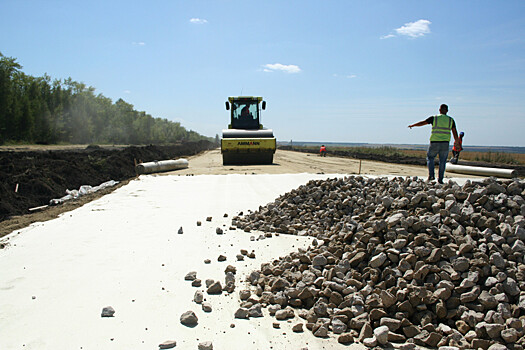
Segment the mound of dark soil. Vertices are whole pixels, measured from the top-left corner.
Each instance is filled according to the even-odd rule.
[[[30,208],[48,204],[50,199],[63,197],[66,193],[66,189],[77,189],[83,185],[95,186],[110,180],[121,181],[135,176],[135,161],[140,162],[169,159],[197,154],[204,150],[214,148],[213,144],[207,141],[187,142],[175,145],[116,148],[103,148],[96,146],[89,146],[85,149],[71,150],[37,151],[14,151],[0,152],[0,176],[2,180],[0,184],[0,222],[14,215],[26,214]]]

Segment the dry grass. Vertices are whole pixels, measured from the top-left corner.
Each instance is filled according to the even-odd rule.
[[[478,161],[490,163],[504,164],[515,165],[525,165],[525,154],[515,153],[491,152],[476,152],[462,151],[460,154],[460,160],[473,161]],[[426,158],[426,151],[422,150],[399,150],[404,154],[408,156]],[[451,156],[451,153],[448,155]]]
[[[519,153],[494,152],[490,151],[484,152],[462,151],[460,155],[460,160],[482,162],[495,164],[518,165],[525,165],[525,154]],[[338,146],[334,147],[330,147],[328,152],[333,151],[352,151],[357,153],[372,154],[383,156],[386,158],[391,157],[401,157],[405,156],[419,158],[426,158],[427,150],[415,150],[401,149],[389,146],[373,147],[351,147]],[[295,149],[305,149],[315,153],[318,152],[319,147],[307,146],[296,146]],[[452,153],[449,151],[449,157],[452,157]]]

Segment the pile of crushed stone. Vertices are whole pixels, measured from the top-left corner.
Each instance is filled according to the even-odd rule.
[[[279,320],[291,319],[297,315],[304,319],[305,327],[319,337],[337,336],[341,343],[359,341],[369,347],[398,343],[407,348],[415,346],[496,349],[523,349],[525,342],[525,181],[516,179],[502,182],[490,177],[480,182],[467,181],[462,187],[452,181],[444,185],[425,182],[417,178],[370,178],[352,176],[343,178],[311,181],[253,212],[232,218],[232,225],[247,232],[256,231],[315,236],[314,246],[261,265],[261,269],[249,274],[250,289],[241,291],[241,308],[236,312],[236,317],[247,318],[262,306]],[[302,331],[302,324],[296,324],[293,331]]]

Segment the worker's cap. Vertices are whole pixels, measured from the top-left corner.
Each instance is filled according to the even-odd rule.
[[[464,136],[464,132],[460,132],[459,136],[460,134],[460,136]]]

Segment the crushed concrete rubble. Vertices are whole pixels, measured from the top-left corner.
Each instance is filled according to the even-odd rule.
[[[493,349],[497,348],[524,349],[525,342],[525,181],[517,179],[502,181],[491,178],[478,182],[467,181],[461,186],[452,181],[442,185],[426,182],[418,178],[370,178],[353,176],[343,178],[313,181],[281,196],[256,211],[233,217],[232,225],[247,232],[256,231],[312,236],[316,238],[311,246],[262,265],[247,277],[251,290],[240,290],[240,307],[235,314],[236,319],[259,315],[257,306],[265,307],[277,320],[287,320],[297,315],[305,320],[305,327],[318,337],[336,336],[341,343],[358,341],[369,347],[398,343],[407,348],[411,346]],[[303,330],[298,325],[294,331]]]

